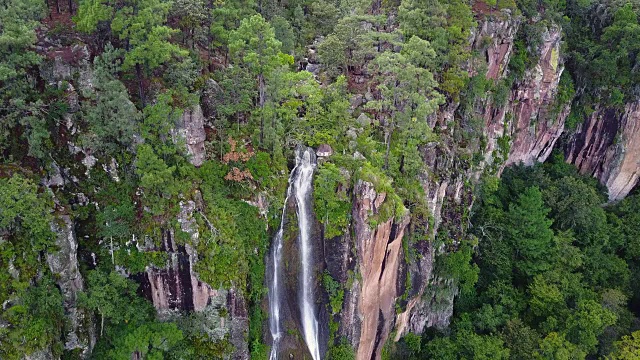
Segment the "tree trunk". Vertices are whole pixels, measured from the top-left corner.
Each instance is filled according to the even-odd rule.
[[[55,0],[56,9],[58,14],[60,14],[61,10],[60,12],[59,0]]]
[[[49,0],[46,0],[46,4],[47,10],[49,14],[49,19],[52,20],[52,11],[50,9],[50,5]]]
[[[73,14],[73,0],[69,0],[68,3],[69,13],[72,14]]]
[[[258,75],[259,85],[259,106],[261,110],[260,113],[260,145],[262,146],[264,138],[264,116],[265,94],[265,86],[264,77],[263,73]]]
[[[404,174],[405,156],[403,150],[403,152],[400,159],[400,171],[403,175]],[[408,145],[408,141],[409,140],[405,141],[405,149],[406,149]]]
[[[145,101],[143,85],[142,81],[143,81],[141,65],[136,63],[136,67],[135,65],[137,80],[138,80],[139,94],[143,109],[146,105],[146,101]]]
[[[386,145],[385,160],[384,169],[388,171],[389,165],[390,143],[390,141],[392,134],[392,130],[390,129],[391,130],[387,131],[385,135],[386,139],[385,138]]]

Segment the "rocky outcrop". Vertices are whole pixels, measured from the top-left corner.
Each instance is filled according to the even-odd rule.
[[[65,328],[65,350],[71,350],[80,349],[83,358],[88,358],[95,343],[95,336],[90,314],[77,307],[77,294],[83,290],[83,280],[78,267],[77,251],[78,243],[76,239],[73,220],[67,215],[60,215],[57,223],[52,225],[53,230],[57,235],[56,246],[59,248],[57,252],[47,254],[47,263],[52,273],[56,275],[56,281],[63,296],[65,315],[69,321]]]
[[[566,105],[558,111],[555,100],[563,67],[560,54],[561,30],[557,27],[551,27],[543,34],[539,52],[539,60],[534,68],[527,70],[523,78],[510,89],[504,102],[500,103],[490,98],[475,105],[475,111],[484,121],[483,133],[486,141],[485,147],[480,149],[484,153],[483,160],[475,166],[463,160],[469,154],[454,141],[453,129],[447,125],[455,116],[457,104],[445,104],[437,116],[440,131],[446,134],[439,143],[430,144],[422,149],[425,166],[429,171],[421,179],[432,219],[428,227],[430,233],[427,240],[413,244],[415,252],[421,255],[415,259],[408,259],[406,269],[411,285],[407,300],[400,304],[404,309],[395,318],[396,341],[408,332],[422,333],[426,327],[446,328],[453,313],[453,301],[457,291],[456,284],[445,277],[437,276],[434,266],[436,255],[443,252],[444,248],[434,248],[432,239],[438,231],[446,233],[446,237],[456,242],[464,237],[465,220],[461,216],[473,204],[470,189],[464,183],[478,180],[484,168],[490,167],[499,174],[506,165],[522,162],[529,165],[537,161],[544,161],[561,135],[569,110]],[[507,74],[507,66],[510,60],[515,35],[520,24],[520,19],[505,13],[499,17],[486,19],[481,22],[471,44],[478,51],[486,51],[487,67],[486,77],[499,83]]]
[[[566,150],[566,161],[576,166],[582,174],[592,175],[608,188],[609,201],[615,201],[624,198],[638,182],[640,174],[640,125],[640,100],[628,104],[621,110],[598,107],[591,115],[586,118],[573,135]]]
[[[44,43],[37,47],[38,52],[45,56],[45,60],[40,67],[40,75],[49,85],[60,86],[63,81],[71,81],[72,79],[81,92],[81,94],[87,94],[93,90],[94,77],[93,73],[93,69],[90,61],[91,57],[88,46],[81,44],[70,45],[66,46],[59,43],[45,41]],[[73,91],[73,86],[70,90]]]
[[[486,77],[490,79],[498,79],[503,77],[506,73],[514,43],[514,39],[521,21],[520,17],[511,16],[511,12],[507,8],[501,16],[488,18],[481,22],[478,28],[472,36],[473,40],[472,45],[473,49],[486,49],[487,70]]]
[[[211,297],[216,295],[216,291],[207,284],[200,281],[193,270],[195,263],[195,254],[189,245],[177,245],[172,231],[168,230],[163,233],[162,244],[158,250],[167,254],[168,258],[166,266],[162,268],[148,267],[142,282],[142,287],[144,292],[160,312],[168,310],[203,310],[208,304]]]
[[[204,114],[208,118],[214,118],[218,116],[217,109],[218,106],[224,103],[224,91],[221,87],[216,81],[212,79],[208,79],[205,84],[202,94],[201,102]]]
[[[410,231],[413,235],[418,231],[423,233],[418,241],[413,241],[411,245],[416,256],[406,260],[406,273],[410,283],[410,288],[405,290],[407,297],[406,301],[399,304],[403,310],[396,315],[395,342],[409,332],[420,334],[428,327],[444,328],[448,325],[453,312],[453,303],[457,290],[456,284],[452,283],[447,279],[436,275],[435,261],[436,255],[443,253],[444,247],[436,248],[433,240],[438,231],[444,232],[446,237],[457,243],[464,235],[465,223],[460,214],[471,206],[470,190],[464,184],[474,173],[464,162],[460,161],[455,148],[446,142],[430,144],[422,149],[425,166],[438,176],[424,174],[420,179],[425,193],[431,219],[414,218],[410,226]]]
[[[485,124],[483,131],[486,139],[486,145],[484,149],[484,165],[493,165],[498,174],[508,165],[522,163],[529,165],[546,160],[563,131],[565,121],[570,109],[568,105],[556,104],[556,98],[560,78],[564,68],[560,54],[561,37],[562,31],[558,26],[551,26],[542,35],[542,40],[538,52],[538,61],[534,67],[526,71],[522,80],[517,82],[510,91],[506,100],[500,103],[495,99],[489,99],[480,105],[480,111]],[[492,72],[499,64],[490,62],[487,77],[491,78],[496,71]],[[487,54],[496,51],[493,47],[488,47]],[[507,74],[500,70],[498,79]],[[503,41],[514,40],[505,37]]]
[[[207,328],[203,330],[215,341],[227,338],[235,348],[231,358],[235,360],[241,360],[248,359],[248,346],[246,338],[246,331],[248,327],[248,314],[246,302],[242,293],[234,289],[214,289],[208,284],[200,280],[194,270],[198,257],[197,253],[188,242],[183,245],[176,243],[173,230],[164,230],[161,246],[157,249],[152,245],[146,245],[144,250],[155,250],[165,252],[168,258],[165,267],[155,267],[149,266],[140,279],[143,294],[152,302],[160,317],[169,319],[180,316],[181,313],[193,311],[206,319],[202,322],[207,323]],[[190,235],[191,243],[195,245],[199,239],[199,231],[194,216],[198,208],[195,201],[187,201],[180,204],[180,212],[177,219],[182,231]]]
[[[359,333],[348,334],[354,345],[357,345],[356,358],[360,360],[367,360],[380,357],[382,349],[390,333],[394,323],[395,311],[395,305],[398,295],[397,283],[402,253],[402,241],[408,221],[407,216],[396,223],[392,217],[372,227],[370,222],[374,216],[379,215],[380,208],[386,199],[386,194],[377,192],[371,183],[359,180],[354,188],[355,198],[353,213],[353,224],[357,257],[357,270],[361,276],[361,280],[353,284],[358,288],[349,290],[345,300],[347,311],[343,316],[343,320],[358,324],[351,329],[359,329]],[[349,329],[343,327],[343,331],[348,333]],[[349,318],[349,313],[358,319]]]
[[[205,144],[206,136],[205,130],[204,128],[205,120],[202,109],[200,105],[196,105],[194,108],[185,110],[181,119],[181,126],[179,132],[185,140],[188,154],[190,156],[189,160],[193,165],[197,167],[201,166],[206,158]]]
[[[509,153],[505,163],[506,166],[513,164],[522,163],[529,165],[546,160],[563,131],[565,121],[570,109],[568,104],[557,104],[556,97],[561,76],[564,69],[560,56],[561,34],[561,28],[553,27],[543,33],[539,54],[539,60],[535,67],[527,71],[524,81],[513,90],[509,103],[509,114],[513,117],[508,123],[508,130],[512,140]]]

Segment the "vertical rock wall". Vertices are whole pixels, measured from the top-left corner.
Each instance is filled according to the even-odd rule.
[[[563,131],[565,120],[570,110],[568,104],[556,104],[556,97],[561,76],[564,69],[561,58],[560,49],[562,32],[559,27],[553,26],[543,33],[539,54],[539,59],[535,67],[527,71],[524,81],[513,90],[510,99],[508,112],[512,117],[508,123],[508,130],[512,140],[510,150],[505,166],[520,163],[527,165],[532,165],[536,162],[542,162],[546,160]]]
[[[566,161],[575,165],[581,173],[596,177],[601,183],[607,186],[609,194],[609,201],[615,201],[624,198],[638,182],[640,171],[640,100],[625,105],[624,109],[619,110],[604,108],[598,108],[589,116],[585,120],[571,137],[566,150]]]
[[[207,319],[207,331],[213,339],[222,339],[228,335],[231,343],[235,349],[231,358],[235,360],[249,359],[249,351],[245,333],[248,328],[248,312],[246,302],[241,292],[235,289],[214,289],[208,284],[200,280],[194,270],[198,255],[189,244],[181,245],[176,244],[173,230],[163,230],[162,244],[159,249],[155,249],[151,246],[147,246],[145,250],[158,250],[167,253],[168,257],[166,265],[160,268],[148,267],[140,280],[143,294],[151,301],[161,317],[170,318],[189,311],[195,311]],[[181,229],[189,234],[192,242],[197,243],[200,235],[194,215],[197,210],[195,201],[187,201],[182,203],[178,219]],[[223,317],[220,314],[221,309],[226,309],[227,316]]]
[[[336,273],[335,277],[342,281],[348,268],[360,275],[353,276],[350,288],[346,289],[340,320],[339,335],[349,340],[356,352],[356,360],[367,360],[380,357],[382,349],[394,325],[395,307],[399,294],[398,283],[402,258],[402,242],[409,219],[405,217],[398,221],[391,218],[375,225],[372,219],[378,215],[386,197],[386,193],[378,193],[371,183],[359,180],[354,187],[354,206],[352,212],[352,227],[353,241],[348,234],[340,239],[330,240],[337,253],[329,255],[337,260],[328,269]]]
[[[479,108],[485,123],[484,132],[487,144],[484,150],[486,165],[494,164],[500,172],[506,166],[519,163],[529,165],[546,160],[563,131],[565,120],[570,110],[568,105],[556,105],[556,97],[561,76],[564,69],[560,52],[562,32],[558,26],[551,26],[542,35],[541,44],[537,51],[538,61],[534,67],[526,71],[523,80],[517,82],[510,92],[504,104],[498,104],[490,99]],[[504,61],[508,63],[511,52],[509,49],[506,60],[496,63],[489,62],[488,78],[500,79],[506,75],[505,71],[497,72],[496,68],[504,66]],[[501,37],[502,33],[512,34],[513,30],[503,30],[496,35],[501,39],[501,48],[510,48],[513,44],[514,37]],[[510,29],[519,23],[506,21],[502,23]],[[500,50],[491,45],[486,51],[490,54]],[[493,78],[494,73],[499,74],[500,78]],[[500,140],[504,141],[501,149]],[[508,143],[508,150],[503,147]]]
[[[77,252],[78,244],[75,233],[73,221],[69,215],[60,215],[52,226],[53,231],[57,234],[56,244],[59,250],[55,253],[47,254],[47,263],[52,273],[56,275],[56,281],[62,293],[65,316],[69,321],[65,328],[65,350],[81,349],[82,358],[88,358],[95,343],[95,335],[91,315],[82,309],[77,307],[77,293],[84,290],[83,279],[78,266]]]
[[[203,114],[203,111],[200,105],[197,105],[192,108],[184,111],[179,125],[178,132],[185,141],[188,155],[190,156],[189,160],[193,165],[197,167],[201,166],[206,158],[205,144],[206,136],[204,127],[205,123],[205,118]]]

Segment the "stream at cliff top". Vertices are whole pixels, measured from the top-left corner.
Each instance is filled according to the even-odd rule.
[[[303,336],[313,360],[320,360],[320,354],[318,328],[318,321],[315,313],[313,261],[310,233],[312,218],[309,200],[312,192],[313,173],[316,167],[315,154],[312,149],[299,146],[296,150],[296,164],[289,177],[289,184],[284,204],[280,226],[272,244],[271,260],[273,265],[273,273],[269,286],[269,306],[270,310],[269,323],[273,341],[269,360],[277,360],[280,342],[283,334],[280,322],[282,294],[282,258],[284,223],[287,204],[292,193],[296,202],[296,209],[299,229],[298,230],[301,267],[298,292]]]

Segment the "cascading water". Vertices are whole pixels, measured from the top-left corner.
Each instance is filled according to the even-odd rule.
[[[269,320],[271,333],[273,340],[270,356],[270,360],[277,360],[278,347],[282,336],[282,332],[280,326],[280,296],[279,292],[280,288],[279,281],[280,274],[283,228],[283,224],[284,220],[282,220],[278,231],[274,240],[272,255],[272,260],[274,269],[273,278],[269,287],[269,296],[270,316]],[[284,219],[284,208],[283,210],[282,219]]]
[[[311,149],[301,147],[296,149],[296,165],[289,176],[289,184],[283,210],[281,223],[273,243],[271,258],[273,265],[273,272],[269,289],[270,323],[270,329],[273,341],[269,360],[276,360],[282,335],[282,330],[280,324],[280,314],[282,263],[282,255],[285,212],[286,206],[292,193],[295,197],[299,230],[299,245],[301,257],[301,278],[299,283],[301,321],[304,338],[313,360],[320,360],[318,325],[314,306],[315,302],[313,291],[314,285],[312,246],[310,235],[312,222],[311,217],[310,200],[312,188],[313,174],[316,166],[315,155]]]
[[[296,157],[299,168],[295,183],[295,195],[297,203],[297,210],[299,230],[302,272],[301,270],[302,278],[300,284],[302,292],[301,297],[301,315],[304,337],[310,352],[314,360],[320,360],[318,334],[318,323],[314,308],[315,301],[313,291],[314,286],[313,271],[313,261],[310,234],[310,205],[308,201],[311,195],[312,187],[313,174],[315,167],[315,160],[310,149],[306,149],[302,154],[302,158],[299,162],[300,155],[298,151]]]

